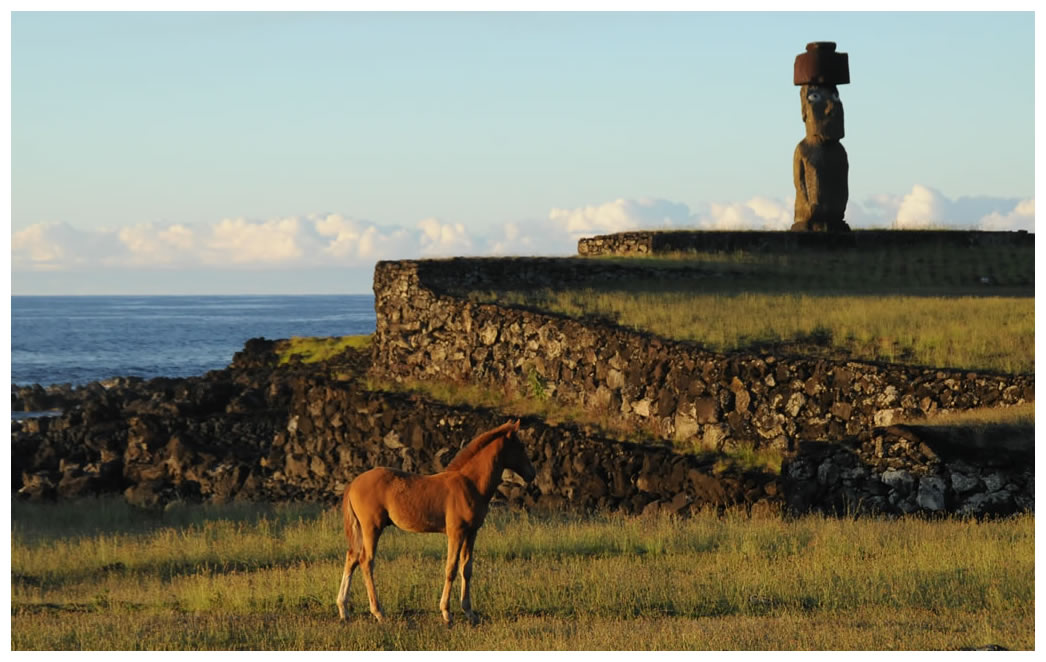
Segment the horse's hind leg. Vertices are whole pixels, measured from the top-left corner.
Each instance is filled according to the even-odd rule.
[[[367,591],[371,612],[379,622],[383,620],[383,613],[379,602],[373,577],[373,570],[378,539],[381,533],[381,528],[367,524],[362,524],[362,548],[359,559],[359,563],[362,567],[363,576]]]
[[[359,564],[358,554],[354,549],[349,549],[346,553],[346,559],[342,578],[336,602],[339,612],[339,616],[341,620],[346,620],[347,616],[348,596],[351,579],[353,573],[355,569]]]
[[[443,619],[446,624],[450,625],[452,620],[449,608],[450,596],[453,579],[458,567],[460,554],[465,540],[465,532],[447,529],[448,543],[448,553],[445,576],[445,583],[440,602],[440,608]]]
[[[467,619],[474,625],[478,622],[478,618],[471,609],[470,588],[470,583],[472,572],[472,557],[473,547],[476,539],[477,531],[471,531],[466,536],[460,552],[460,576],[462,584],[461,589],[461,605]]]

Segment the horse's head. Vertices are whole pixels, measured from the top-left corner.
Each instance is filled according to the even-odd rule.
[[[516,419],[510,426],[506,435],[502,452],[502,459],[504,463],[504,467],[513,471],[523,478],[527,482],[532,481],[537,474],[527,455],[524,447],[517,434],[520,426],[520,420]]]

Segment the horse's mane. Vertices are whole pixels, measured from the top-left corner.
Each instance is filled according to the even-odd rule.
[[[493,441],[502,436],[516,425],[512,422],[508,422],[498,427],[483,433],[475,438],[466,446],[458,452],[451,462],[447,465],[445,470],[459,470],[480,451]]]

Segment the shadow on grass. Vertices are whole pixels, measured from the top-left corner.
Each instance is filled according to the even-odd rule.
[[[73,503],[37,503],[16,499],[11,500],[12,534],[27,544],[34,544],[60,538],[93,537],[104,535],[143,535],[166,529],[199,528],[214,522],[228,522],[253,526],[264,520],[268,522],[270,531],[278,535],[285,527],[321,518],[329,508],[320,504],[278,504],[247,502],[216,505],[206,504],[181,507],[175,504],[163,509],[143,509],[130,505],[120,495],[80,499]]]
[[[1004,458],[1009,466],[1034,465],[1035,441],[1034,422],[1022,423],[998,423],[923,425],[903,424],[891,426],[886,430],[915,442],[923,442],[941,460],[947,462],[959,460],[976,465],[992,466]]]
[[[247,573],[273,569],[282,569],[300,566],[302,559],[298,556],[266,561],[226,559],[222,560],[212,559],[205,560],[193,559],[182,561],[173,560],[129,566],[121,561],[95,567],[71,567],[58,571],[39,574],[12,571],[11,581],[13,586],[53,589],[93,581],[97,582],[109,576],[155,578],[168,582],[179,577],[194,576],[216,576]]]

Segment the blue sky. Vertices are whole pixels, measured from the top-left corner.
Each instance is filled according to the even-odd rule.
[[[643,227],[754,228],[788,229],[794,197],[790,158],[804,131],[791,66],[808,41],[833,40],[850,57],[851,84],[841,88],[850,163],[848,221],[855,227],[939,226],[1032,229],[1034,220],[1034,14],[1024,13],[351,13],[14,13],[11,20],[12,290],[14,294],[286,293],[366,292],[375,260],[461,254],[569,254],[580,236]]]

